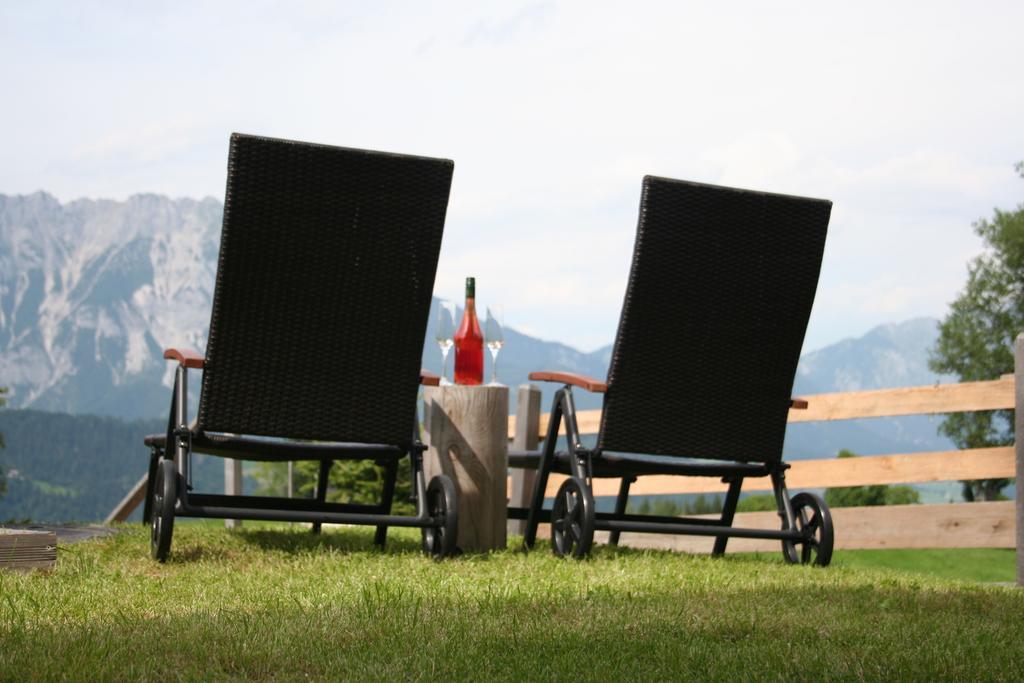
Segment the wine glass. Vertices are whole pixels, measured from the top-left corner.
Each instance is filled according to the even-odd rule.
[[[488,386],[500,386],[497,380],[496,373],[496,363],[498,354],[504,343],[504,339],[502,327],[503,321],[503,311],[501,306],[496,305],[487,307],[485,326],[485,342],[492,356],[492,371],[491,380]]]
[[[447,356],[454,342],[455,327],[454,323],[456,311],[454,302],[443,301],[439,303],[435,331],[435,339],[442,353],[443,363],[442,373],[440,381],[440,385],[450,385],[451,383],[447,378]]]

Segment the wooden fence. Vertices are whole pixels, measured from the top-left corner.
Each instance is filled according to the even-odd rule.
[[[1018,575],[1024,575],[1024,492],[1018,492],[1017,502],[959,503],[833,509],[837,548],[1014,547],[1018,547]],[[786,482],[792,490],[884,484],[906,484],[992,478],[1013,478],[1024,471],[1024,449],[1020,438],[1015,446],[961,450],[793,461]],[[1015,373],[990,381],[803,396],[810,403],[807,410],[790,410],[790,423],[1009,409],[1014,410],[1017,434],[1024,434],[1024,334],[1015,343]],[[515,450],[535,449],[546,429],[548,416],[539,414],[539,390],[525,385],[519,389],[518,413],[511,421],[509,433]],[[724,493],[727,487],[717,478],[652,475],[639,478],[630,489],[631,496]],[[623,533],[622,544],[709,552],[714,539],[677,536]],[[513,505],[526,505],[533,481],[533,471],[512,470],[508,492]],[[734,523],[739,526],[774,528],[779,524],[776,512],[738,513]],[[591,434],[598,432],[601,410],[578,411],[580,433]],[[778,542],[735,539],[729,545],[730,550],[778,550]],[[597,479],[594,483],[595,496],[616,496],[619,479]],[[769,491],[771,483],[765,478],[744,481],[744,491]],[[546,493],[553,497],[565,476],[551,475]]]

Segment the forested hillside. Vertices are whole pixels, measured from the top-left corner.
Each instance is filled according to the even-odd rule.
[[[98,521],[103,519],[145,472],[148,462],[148,451],[143,444],[143,436],[166,429],[166,421],[158,419],[129,421],[88,415],[76,416],[30,410],[5,410],[0,411],[0,430],[6,442],[6,449],[0,452],[0,465],[7,469],[7,492],[0,499],[0,521],[31,519],[36,522]],[[222,486],[221,459],[197,456],[196,483],[203,487]]]

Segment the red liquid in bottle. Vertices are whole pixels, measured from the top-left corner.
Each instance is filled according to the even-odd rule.
[[[454,338],[455,358],[454,383],[462,385],[482,385],[484,367],[483,338],[475,310],[475,279],[471,277],[466,280],[466,303],[463,317]]]

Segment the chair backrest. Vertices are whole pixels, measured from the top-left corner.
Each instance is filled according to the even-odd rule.
[[[412,441],[421,356],[453,170],[452,161],[367,151],[236,134],[231,137],[221,242],[197,425],[202,430],[311,440],[408,445]]]
[[[817,285],[831,207],[829,201],[749,191],[647,176],[644,180],[632,266],[611,361],[598,446],[603,450],[728,460],[768,462],[780,460],[794,377]]]

